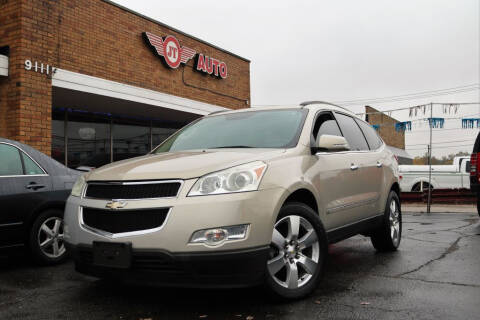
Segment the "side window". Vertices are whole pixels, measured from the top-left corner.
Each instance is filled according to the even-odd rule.
[[[23,175],[23,169],[19,150],[12,146],[4,144],[0,144],[0,176]]]
[[[469,173],[471,170],[471,164],[469,159],[466,163],[466,165],[465,172]]]
[[[375,150],[379,148],[383,143],[382,141],[375,130],[375,129],[365,122],[357,119],[354,120],[358,123],[366,138],[371,150]]]
[[[22,152],[23,162],[24,160],[25,174],[28,175],[34,175],[45,174],[45,173],[29,156]]]
[[[323,135],[331,135],[342,136],[342,134],[332,114],[330,113],[322,113],[317,119],[313,129],[313,136],[316,142],[320,136]]]
[[[336,118],[340,126],[341,131],[348,142],[351,150],[359,151],[364,150],[369,150],[368,145],[362,132],[357,124],[352,117],[337,113],[335,114]]]

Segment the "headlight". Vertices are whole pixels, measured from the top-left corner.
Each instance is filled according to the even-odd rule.
[[[249,163],[206,175],[198,179],[187,196],[197,196],[219,194],[253,191],[258,190],[259,185],[264,174],[267,166],[264,162],[258,161]]]
[[[83,175],[79,177],[73,186],[71,193],[72,196],[80,197],[82,193],[86,183],[84,176]]]

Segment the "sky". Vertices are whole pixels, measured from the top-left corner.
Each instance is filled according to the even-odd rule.
[[[357,113],[364,112],[364,105],[368,104],[380,110],[394,110],[432,102],[445,103],[480,102],[480,0],[354,0],[240,1],[186,0],[166,1],[144,0],[114,0],[119,4],[251,60],[251,106],[296,104],[309,100],[319,100],[339,103]],[[461,129],[461,119],[445,120],[444,129],[433,129],[433,155],[440,156],[461,151],[470,151],[479,129]],[[391,116],[402,121],[412,120],[412,131],[406,131],[406,149],[413,156],[424,154],[429,140],[429,127],[422,124],[423,113],[411,118],[408,111],[392,111]],[[443,105],[435,105],[433,117],[454,118],[480,118],[480,105],[460,105],[455,113],[443,113]]]

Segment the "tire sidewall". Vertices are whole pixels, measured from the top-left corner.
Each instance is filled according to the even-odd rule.
[[[60,263],[66,260],[68,256],[68,252],[66,252],[61,256],[56,258],[52,258],[45,255],[42,251],[39,245],[38,240],[38,233],[40,228],[44,222],[48,219],[53,217],[57,217],[63,220],[63,211],[58,209],[49,209],[39,214],[35,219],[30,229],[29,234],[29,239],[28,243],[32,256],[36,263],[43,265],[52,265]]]
[[[385,232],[387,233],[391,243],[392,248],[397,249],[400,245],[402,238],[402,213],[400,201],[399,197],[397,193],[393,191],[392,190],[389,194],[385,210],[384,223]],[[395,200],[398,209],[399,215],[399,240],[396,246],[395,244],[394,246],[393,239],[391,238],[390,227],[389,219],[390,215],[390,205],[392,200]]]
[[[266,276],[265,283],[267,287],[277,298],[284,299],[296,299],[301,298],[311,293],[317,286],[321,278],[328,253],[328,245],[326,233],[322,223],[317,213],[309,207],[301,203],[296,203],[288,203],[283,206],[279,213],[276,222],[283,218],[290,215],[296,215],[305,218],[312,226],[315,229],[319,243],[320,253],[317,270],[308,283],[297,289],[288,289],[283,287],[276,282],[270,274],[267,267],[265,273]]]

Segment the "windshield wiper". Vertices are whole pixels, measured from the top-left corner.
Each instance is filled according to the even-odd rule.
[[[255,148],[251,146],[241,145],[235,145],[233,146],[225,146],[213,147],[210,149],[223,148]]]

